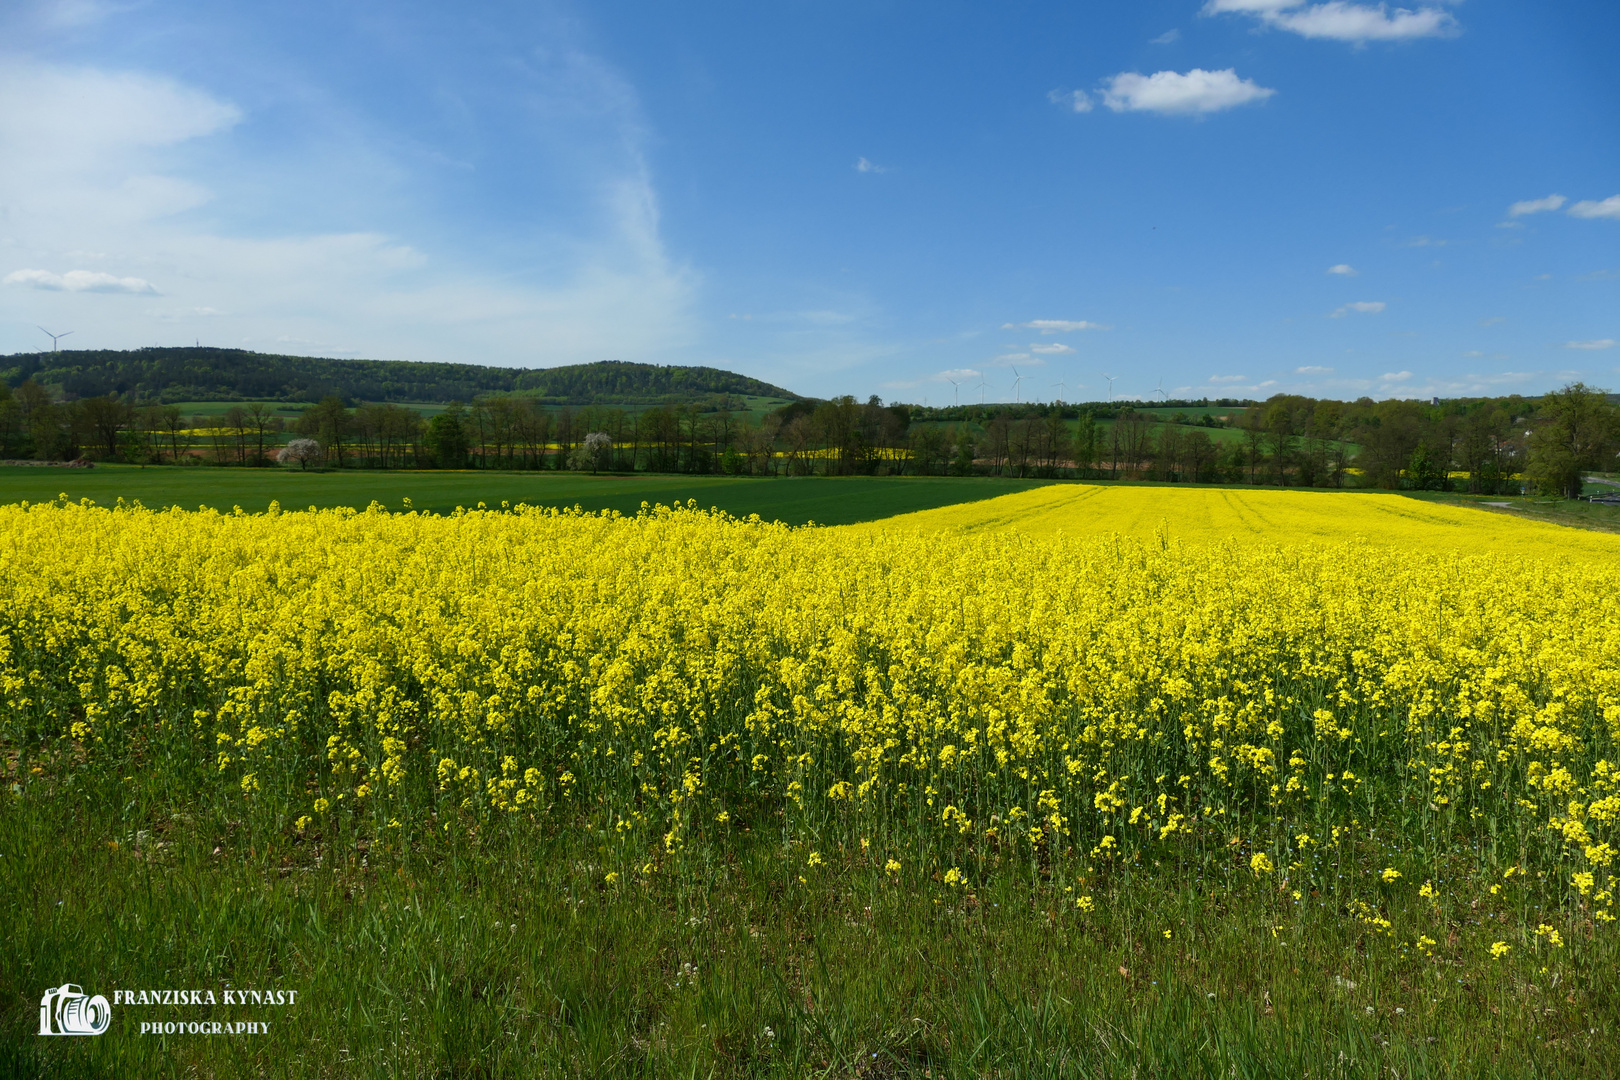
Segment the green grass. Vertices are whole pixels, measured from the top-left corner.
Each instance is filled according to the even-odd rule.
[[[51,501],[64,492],[73,502],[85,497],[103,505],[121,498],[155,508],[173,505],[259,512],[276,500],[285,508],[353,506],[362,509],[374,500],[397,510],[408,497],[417,509],[444,512],[479,502],[568,506],[635,514],[643,501],[655,504],[695,499],[701,507],[716,507],[741,517],[750,514],[791,523],[846,524],[1002,495],[1042,485],[1043,481],[989,478],[879,478],[863,477],[741,478],[655,474],[599,475],[553,472],[354,470],[307,473],[285,468],[248,469],[201,466],[111,466],[86,470],[20,466],[0,467],[0,503]]]
[[[1098,911],[1083,914],[1014,863],[992,880],[961,890],[926,879],[893,881],[853,851],[838,852],[802,883],[803,852],[785,844],[772,814],[738,815],[731,836],[707,855],[665,860],[649,879],[607,885],[595,860],[610,840],[579,827],[481,829],[467,818],[407,849],[266,830],[229,809],[184,802],[152,783],[101,785],[67,770],[0,802],[0,1075],[23,1077],[1253,1077],[1507,1077],[1608,1075],[1619,1014],[1612,955],[1588,948],[1490,961],[1472,942],[1427,960],[1363,933],[1321,899],[1296,903],[1258,885],[1213,890],[1139,866],[1097,886]],[[106,1035],[75,1039],[35,1036],[43,989],[71,981],[111,999],[113,990],[271,988],[299,992],[293,1006],[116,1006]],[[269,1034],[140,1036],[141,1021],[271,1021]]]

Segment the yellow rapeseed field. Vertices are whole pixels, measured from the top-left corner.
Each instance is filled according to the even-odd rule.
[[[1011,864],[1085,911],[1093,884],[1138,865],[1182,866],[1204,886],[1331,894],[1376,933],[1395,934],[1379,904],[1392,891],[1512,913],[1525,926],[1549,912],[1609,934],[1620,783],[1620,577],[1608,537],[1563,544],[1507,519],[1470,527],[1454,511],[1370,495],[1183,492],[1183,507],[1157,490],[1052,488],[1015,498],[1046,507],[1037,522],[1084,520],[1084,507],[1131,527],[1059,529],[792,528],[687,508],[648,510],[636,517],[506,507],[432,516],[383,509],[229,514],[58,504],[0,507],[0,737],[13,752],[14,791],[66,763],[122,776],[144,768],[290,832],[359,831],[381,844],[406,844],[425,830],[496,828],[519,819],[601,831],[604,873],[616,881],[672,871],[742,827],[780,830],[803,877],[856,858],[878,874],[958,889]],[[1273,544],[1182,542],[1224,536],[1215,507]],[[992,520],[1004,499],[910,519]],[[1483,546],[1477,536],[1516,531],[1536,539]]]
[[[898,528],[979,532],[1014,529],[1031,534],[1168,536],[1183,541],[1281,544],[1363,542],[1382,546],[1465,553],[1537,556],[1569,554],[1613,559],[1620,556],[1620,537],[1531,521],[1508,515],[1421,501],[1394,494],[1316,490],[1138,487],[1062,484],[986,500],[918,512],[850,528],[888,532]]]

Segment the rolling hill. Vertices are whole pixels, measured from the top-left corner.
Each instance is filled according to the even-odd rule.
[[[244,400],[312,402],[330,395],[373,402],[465,402],[487,393],[517,393],[563,404],[639,404],[690,400],[723,394],[798,399],[791,391],[736,373],[704,366],[668,366],[612,361],[537,369],[489,367],[471,364],[317,358],[208,347],[155,347],[132,350],[69,350],[0,356],[0,377],[13,386],[31,378],[73,399],[113,394],[134,401],[160,403]]]

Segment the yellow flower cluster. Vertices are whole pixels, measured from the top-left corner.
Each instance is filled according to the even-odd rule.
[[[20,759],[157,770],[299,830],[350,827],[385,835],[516,817],[587,824],[609,838],[619,873],[646,872],[765,814],[810,851],[805,868],[852,858],[897,875],[902,864],[956,886],[1018,863],[1080,883],[1141,860],[1193,860],[1238,879],[1296,890],[1360,880],[1366,897],[1473,872],[1606,919],[1613,906],[1620,780],[1620,567],[1588,556],[1461,555],[1362,543],[1184,545],[1172,539],[872,528],[797,529],[688,508],[653,508],[635,517],[522,508],[433,515],[350,510],[221,514],[65,504],[0,507],[0,736]]]
[[[1613,560],[1620,557],[1620,536],[1568,528],[1470,508],[1420,501],[1399,494],[1301,489],[1150,487],[1056,484],[1006,496],[927,510],[850,528],[888,534],[904,529],[977,533],[1015,530],[1031,535],[1107,536],[1114,534],[1205,544],[1233,542],[1244,546],[1310,543],[1336,545],[1353,539],[1379,547],[1445,552],[1550,557],[1577,555]]]

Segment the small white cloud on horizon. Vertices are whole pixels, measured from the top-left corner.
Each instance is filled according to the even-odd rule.
[[[1310,365],[1308,366],[1302,366],[1295,369],[1295,374],[1329,374],[1334,373],[1336,369],[1332,367]]]
[[[1331,275],[1354,276],[1358,276],[1358,271],[1348,264],[1342,263],[1329,267],[1326,273]]]
[[[212,307],[203,306],[187,308],[167,309],[153,309],[147,312],[148,316],[159,321],[172,322],[192,318],[205,318],[225,315],[223,311]]]
[[[1565,195],[1553,194],[1543,198],[1516,202],[1509,207],[1508,215],[1513,218],[1536,213],[1555,211],[1561,208],[1567,201]]]
[[[1173,28],[1150,40],[1149,44],[1164,45],[1172,44],[1180,39],[1180,32],[1178,28]]]
[[[1605,218],[1620,220],[1620,195],[1616,195],[1600,201],[1584,200],[1576,203],[1567,210],[1571,216],[1588,219]]]
[[[935,380],[949,382],[954,381],[959,383],[975,377],[982,377],[983,372],[972,368],[964,368],[960,369],[949,369],[938,373],[931,377]]]
[[[1411,379],[1414,376],[1412,372],[1403,370],[1399,372],[1385,373],[1380,376],[1381,381],[1388,382],[1403,382]]]
[[[1346,304],[1337,309],[1328,316],[1332,318],[1341,318],[1352,312],[1367,314],[1381,313],[1388,305],[1382,301],[1359,301]]]
[[[1581,350],[1602,350],[1614,347],[1617,341],[1613,339],[1595,339],[1583,341],[1569,341],[1564,344],[1565,348]]]
[[[60,275],[49,271],[37,269],[20,269],[7,274],[0,283],[50,291],[159,295],[158,290],[146,280],[134,277],[121,277],[98,271],[72,270]]]
[[[1210,384],[1237,383],[1246,382],[1249,377],[1245,375],[1233,375],[1217,376],[1210,376],[1206,381]]]
[[[1061,343],[1034,343],[1029,346],[1030,351],[1035,354],[1045,354],[1049,355],[1073,353],[1077,351],[1071,346]]]
[[[857,172],[882,174],[888,171],[888,167],[876,164],[862,155],[857,161],[853,167]]]
[[[1304,37],[1330,39],[1359,45],[1372,40],[1400,41],[1456,35],[1460,29],[1453,15],[1430,3],[1413,10],[1398,7],[1391,13],[1385,3],[1374,5],[1338,0],[1306,5],[1302,0],[1209,0],[1201,13],[1208,15],[1227,13],[1247,14],[1267,25],[1292,32]]]
[[[1019,323],[1003,323],[1000,329],[1027,329],[1036,330],[1044,335],[1087,330],[1108,330],[1109,326],[1084,320],[1046,320],[1042,319]]]
[[[1166,70],[1145,76],[1137,72],[1120,73],[1107,80],[1103,93],[1104,104],[1114,112],[1143,111],[1169,115],[1203,115],[1267,99],[1277,92],[1237,76],[1233,68],[1211,71],[1195,68],[1184,74]]]

